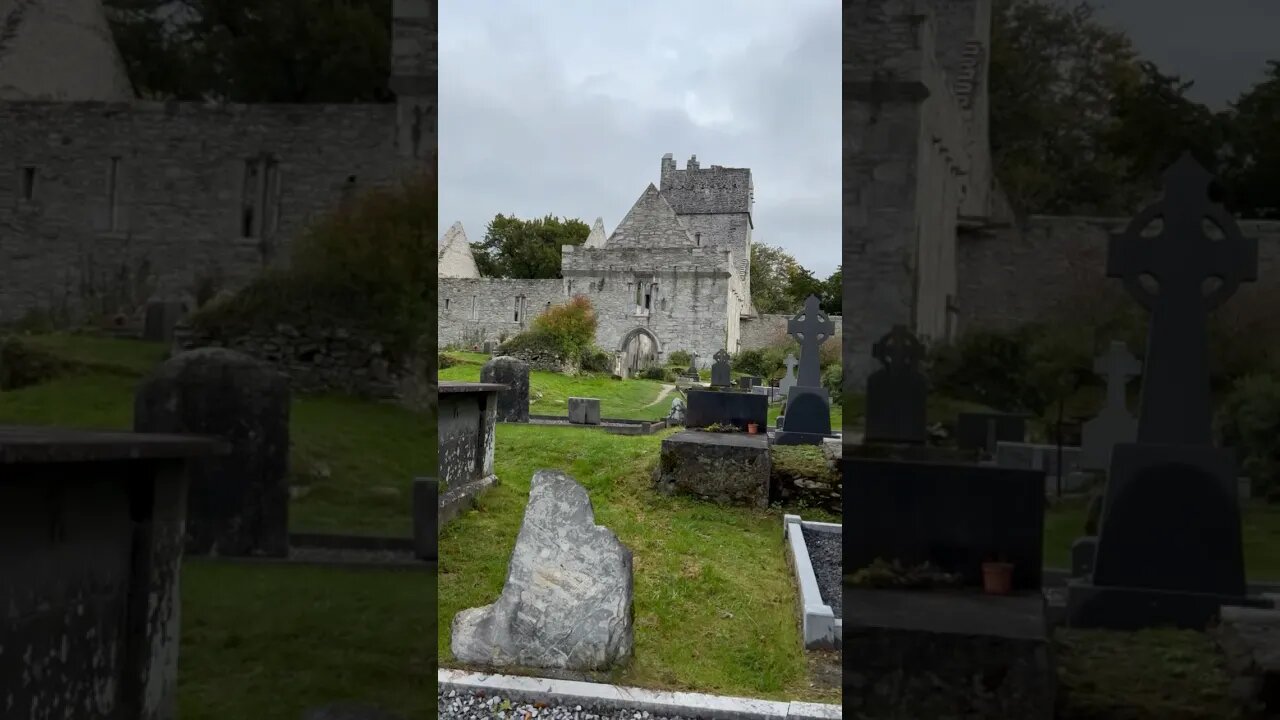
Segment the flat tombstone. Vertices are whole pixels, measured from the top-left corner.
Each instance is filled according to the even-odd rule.
[[[601,421],[600,400],[596,398],[569,397],[567,402],[568,408],[568,419],[571,424],[599,425]]]
[[[731,367],[730,363],[731,357],[726,350],[722,349],[715,354],[713,363],[711,369],[711,379],[710,383],[712,387],[729,387],[732,385],[731,376]]]
[[[498,392],[497,401],[497,422],[527,423],[529,418],[530,370],[528,364],[522,360],[509,356],[499,356],[491,359],[482,366],[480,379],[481,383],[492,383],[506,385],[506,389]]]
[[[905,326],[898,325],[873,345],[873,356],[883,365],[868,378],[866,397],[866,426],[865,439],[870,442],[924,443],[927,439],[926,407],[927,403],[927,382],[920,369],[925,347]]]
[[[1129,412],[1125,398],[1127,380],[1141,373],[1141,365],[1127,349],[1123,342],[1115,341],[1110,344],[1108,352],[1096,359],[1094,367],[1096,372],[1105,378],[1107,388],[1106,403],[1098,415],[1084,424],[1082,430],[1082,467],[1090,469],[1108,469],[1113,447],[1118,443],[1130,443],[1137,440],[1138,420]]]
[[[290,391],[288,378],[247,355],[221,348],[204,348],[180,354],[161,365],[139,388],[135,402],[134,430],[145,433],[194,434],[221,437],[231,444],[231,453],[225,457],[204,458],[191,462],[188,502],[187,553],[199,555],[214,553],[221,556],[288,555],[288,481]]]

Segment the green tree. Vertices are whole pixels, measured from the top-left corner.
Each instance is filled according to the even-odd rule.
[[[819,295],[822,309],[829,314],[836,315],[842,314],[842,267],[838,266],[836,270],[824,281]]]
[[[1227,142],[1224,176],[1224,183],[1234,211],[1244,216],[1262,218],[1280,218],[1280,60],[1271,60],[1268,65],[1264,79],[1242,94],[1225,115]]]
[[[491,277],[532,279],[561,277],[561,245],[581,245],[590,234],[590,227],[579,219],[562,219],[549,215],[540,219],[522,220],[514,216],[497,215],[489,222],[483,242],[470,244],[481,276]]]
[[[193,101],[210,99],[233,102],[325,103],[386,102],[394,97],[389,89],[391,0],[177,0],[106,0],[112,31],[138,95],[149,98]]]
[[[786,292],[789,268],[798,264],[791,256],[781,249],[758,242],[751,244],[750,275],[752,302],[759,313],[766,314],[787,312],[792,310]]]

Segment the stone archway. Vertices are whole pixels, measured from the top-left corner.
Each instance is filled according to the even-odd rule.
[[[624,338],[620,347],[622,359],[622,367],[625,372],[629,376],[658,363],[660,352],[660,345],[656,337],[648,330],[644,328],[636,328],[628,333]]]

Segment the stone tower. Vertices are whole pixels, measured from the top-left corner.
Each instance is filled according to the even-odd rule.
[[[397,145],[403,158],[412,161],[423,160],[434,164],[437,112],[435,101],[438,67],[438,51],[436,43],[437,13],[437,0],[393,0],[391,73],[390,88],[397,96]]]
[[[0,0],[0,101],[19,100],[128,102],[134,99],[134,93],[123,62],[114,41],[100,0]]]

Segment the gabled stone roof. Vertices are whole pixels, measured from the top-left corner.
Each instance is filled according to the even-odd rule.
[[[598,217],[593,225],[589,235],[583,244],[584,247],[593,248],[601,248],[606,245],[607,239],[602,218]]]
[[[469,242],[461,222],[455,222],[444,234],[438,245],[438,277],[451,278],[479,278],[480,274],[470,247]]]
[[[134,100],[133,89],[111,32],[100,0],[14,0],[0,3],[0,101],[19,100],[128,102]]]
[[[607,243],[608,247],[629,248],[656,248],[695,247],[696,242],[667,200],[662,196],[651,182],[637,201],[616,228]]]

